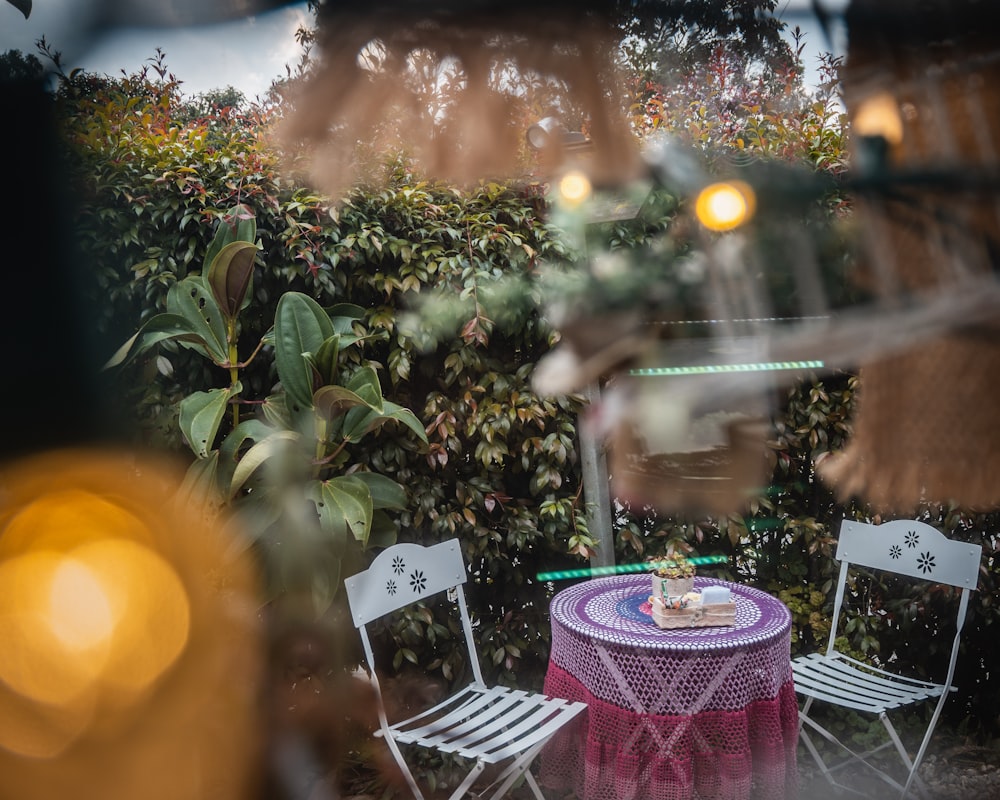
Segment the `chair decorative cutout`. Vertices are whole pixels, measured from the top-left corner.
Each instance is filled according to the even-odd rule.
[[[399,745],[424,747],[474,760],[474,765],[450,798],[454,800],[467,794],[488,765],[498,765],[498,774],[481,794],[492,790],[491,798],[502,797],[522,774],[538,800],[545,800],[529,768],[547,741],[561,728],[587,707],[584,703],[570,702],[540,694],[500,687],[489,687],[484,684],[464,592],[466,570],[457,539],[426,547],[410,543],[396,544],[378,555],[368,569],[345,580],[353,622],[358,629],[378,701],[379,727],[415,798],[424,799]],[[443,593],[457,605],[466,641],[472,680],[435,707],[400,722],[388,722],[377,678],[375,660],[367,628],[368,623],[416,602]]]
[[[950,690],[970,594],[977,587],[982,547],[949,539],[930,525],[914,520],[898,520],[877,525],[843,520],[836,556],[841,565],[829,641],[825,652],[795,657],[793,667],[796,691],[805,701],[800,711],[800,737],[826,778],[833,784],[851,790],[835,779],[835,770],[860,762],[866,765],[905,797],[913,786],[926,795],[926,790],[917,773]],[[961,589],[955,632],[947,674],[943,684],[913,679],[862,663],[835,650],[839,619],[851,568],[857,567],[884,571],[919,580],[950,585]],[[809,715],[816,701],[877,716],[884,726],[889,740],[862,754],[851,749]],[[912,759],[888,716],[889,712],[936,699],[936,705],[916,755]],[[901,783],[869,760],[875,754],[893,745],[906,771],[906,783]],[[810,736],[810,730],[843,749],[849,757],[831,766],[824,760]]]

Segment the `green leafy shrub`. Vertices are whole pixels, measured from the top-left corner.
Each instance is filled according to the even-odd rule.
[[[241,438],[257,419],[220,420],[215,443],[211,434],[217,412],[232,399],[257,402],[289,379],[274,367],[279,354],[268,333],[286,299],[295,292],[326,308],[348,303],[361,310],[350,325],[360,338],[341,348],[337,358],[345,387],[356,375],[377,376],[387,407],[412,409],[428,441],[425,448],[413,425],[382,429],[377,436],[350,443],[351,462],[330,462],[344,474],[383,474],[407,489],[406,509],[393,515],[393,533],[405,540],[430,542],[460,537],[471,569],[470,601],[479,619],[492,675],[527,685],[540,685],[548,653],[547,608],[551,587],[535,583],[535,572],[576,561],[593,544],[586,527],[576,454],[577,397],[540,398],[530,390],[531,369],[556,336],[531,302],[514,303],[497,278],[514,275],[530,281],[540,261],[565,258],[565,244],[538,213],[543,204],[538,187],[488,184],[462,191],[420,181],[399,161],[388,161],[377,193],[358,189],[334,204],[277,173],[278,156],[266,145],[266,119],[252,125],[246,116],[211,122],[184,112],[170,83],[133,79],[103,83],[78,74],[63,88],[58,101],[77,168],[78,191],[87,199],[78,227],[85,259],[94,266],[88,302],[98,304],[108,356],[141,326],[149,336],[177,309],[179,285],[204,280],[215,231],[234,210],[256,224],[252,270],[232,340],[223,314],[210,350],[193,348],[180,336],[164,337],[109,376],[108,394],[133,421],[137,438],[153,446],[186,451],[185,438],[209,443],[191,459],[237,451],[244,462],[265,435]],[[461,660],[446,641],[422,650],[390,637],[396,659],[452,677]],[[418,301],[436,289],[452,293],[456,301],[430,331],[418,322]],[[243,478],[228,465],[213,480]],[[410,621],[426,637],[429,624],[419,616]],[[339,401],[329,391],[313,405]],[[229,368],[239,366],[239,393]],[[194,432],[207,417],[208,430]]]
[[[250,289],[257,249],[255,220],[242,206],[222,220],[209,247],[201,274],[190,274],[173,284],[167,293],[166,312],[150,317],[107,363],[113,368],[174,341],[229,373],[228,387],[191,391],[178,401],[178,426],[195,457],[181,491],[237,514],[246,533],[261,545],[273,595],[309,595],[319,615],[329,609],[342,580],[343,567],[358,569],[360,550],[395,543],[396,531],[385,509],[402,510],[407,500],[404,488],[382,474],[357,468],[349,449],[390,421],[402,424],[420,442],[427,443],[423,426],[410,411],[384,399],[376,370],[366,364],[344,373],[340,353],[363,339],[353,329],[364,310],[343,304],[326,311],[308,296],[292,290],[280,295],[272,327],[244,362],[239,359],[242,315],[253,311]],[[280,387],[260,401],[245,398],[240,375],[264,348],[272,358]],[[252,404],[259,412],[241,418],[243,403]]]
[[[282,298],[296,292],[325,308],[349,302],[361,309],[349,328],[359,339],[337,353],[343,377],[375,373],[386,401],[412,410],[427,438],[420,447],[414,425],[352,443],[349,471],[383,474],[407,489],[408,501],[391,521],[401,539],[426,542],[459,537],[470,569],[469,596],[490,678],[540,688],[548,651],[547,605],[554,587],[535,582],[536,572],[578,565],[594,543],[582,503],[576,428],[582,397],[540,398],[531,391],[531,371],[559,336],[544,315],[542,264],[570,276],[581,257],[548,221],[544,188],[532,183],[457,188],[430,183],[409,172],[403,160],[371,163],[380,173],[377,189],[358,188],[333,203],[280,172],[266,136],[270,118],[258,108],[213,117],[207,108],[185,109],[170,81],[97,81],[81,73],[69,80],[58,98],[87,208],[76,226],[94,280],[87,301],[98,305],[108,354],[149,319],[168,311],[170,290],[203,269],[218,224],[237,206],[255,219],[257,244],[237,346],[242,398],[266,398],[280,378],[270,357],[248,360],[256,343],[266,338]],[[828,636],[836,529],[842,517],[873,518],[861,504],[840,504],[815,476],[815,461],[848,438],[857,378],[836,374],[806,381],[787,392],[775,417],[775,471],[770,485],[745,514],[719,519],[673,519],[643,508],[617,507],[615,546],[619,562],[670,552],[728,555],[730,565],[716,573],[760,586],[781,597],[794,612],[794,652],[821,647]],[[709,153],[791,158],[836,175],[847,167],[843,122],[827,99],[810,110],[747,96],[738,99],[739,119],[725,121],[726,103],[686,111],[664,129],[684,130]],[[135,417],[136,430],[147,443],[181,450],[180,400],[196,392],[226,391],[233,378],[180,341],[165,341],[118,372],[112,396]],[[928,519],[954,537],[984,542],[987,555],[957,679],[962,691],[947,713],[971,716],[970,731],[995,732],[999,700],[985,677],[1000,666],[989,638],[995,621],[995,517],[943,507],[927,510]],[[846,638],[855,653],[887,656],[907,644],[928,657],[919,666],[935,668],[937,608],[951,598],[933,591],[884,614],[856,620]],[[401,670],[411,665],[451,681],[465,669],[443,620],[423,609],[384,632],[382,643]],[[683,201],[663,191],[654,198],[651,217],[599,226],[590,245],[629,254],[669,242],[671,255],[682,258],[693,244],[670,224]],[[833,191],[820,206],[827,213],[846,214],[847,200]],[[843,241],[827,240],[830,262],[844,263]],[[578,299],[591,302],[607,284],[579,287]],[[633,287],[614,295],[627,305]]]

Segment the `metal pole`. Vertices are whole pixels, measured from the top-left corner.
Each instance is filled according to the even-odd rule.
[[[581,418],[578,428],[581,452],[581,461],[587,522],[591,536],[597,541],[597,551],[590,563],[595,567],[607,567],[615,565],[615,558],[612,526],[608,471],[604,448]],[[596,405],[600,399],[600,390],[596,382],[586,385],[584,392],[589,405]]]

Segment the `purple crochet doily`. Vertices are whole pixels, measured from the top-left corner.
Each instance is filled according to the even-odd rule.
[[[786,606],[775,598],[753,587],[701,577],[695,577],[695,589],[702,589],[712,584],[729,587],[736,604],[735,624],[731,626],[669,629],[660,629],[648,614],[648,599],[651,592],[651,577],[644,573],[597,578],[571,586],[557,593],[551,603],[550,610],[552,621],[588,638],[612,644],[664,650],[689,651],[730,650],[737,647],[769,642],[788,633],[792,618]]]
[[[596,578],[560,591],[551,602],[552,644],[549,661],[574,676],[592,696],[629,712],[644,714],[696,714],[705,710],[738,711],[759,700],[773,700],[791,677],[790,651],[791,613],[778,599],[751,587],[696,576],[694,588],[701,589],[714,584],[728,586],[736,602],[734,626],[661,629],[643,612],[653,586],[649,573]]]

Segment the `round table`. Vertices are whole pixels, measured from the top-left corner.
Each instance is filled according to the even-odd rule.
[[[541,759],[541,782],[552,790],[572,790],[580,800],[664,800],[739,799],[786,800],[796,795],[798,714],[790,661],[791,613],[778,599],[751,587],[697,576],[695,589],[717,584],[729,588],[736,602],[734,626],[660,629],[651,618],[649,604],[651,577],[645,573],[592,579],[557,592],[551,603],[552,648],[544,688],[546,694],[588,703],[588,710],[546,746]]]

